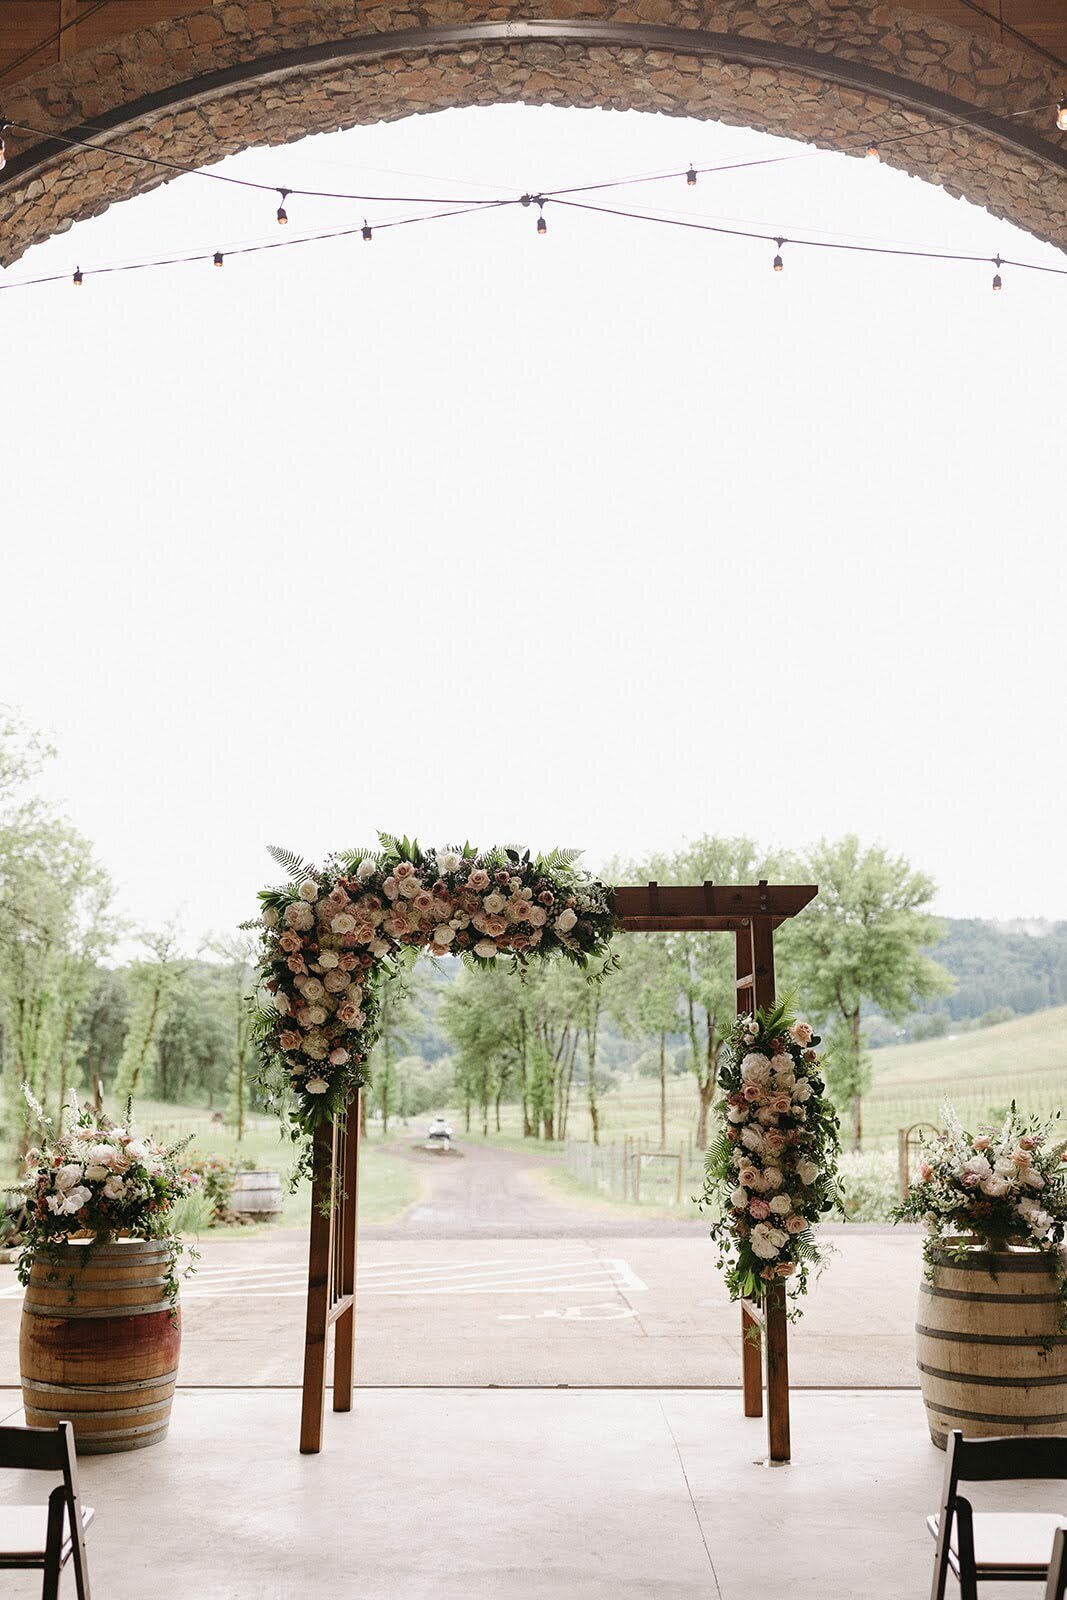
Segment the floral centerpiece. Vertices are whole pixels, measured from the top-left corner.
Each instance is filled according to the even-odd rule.
[[[17,1269],[20,1282],[28,1285],[34,1261],[42,1256],[53,1266],[61,1259],[63,1246],[73,1238],[103,1244],[119,1237],[169,1241],[172,1247],[169,1287],[171,1301],[178,1291],[174,1271],[181,1245],[169,1230],[168,1219],[174,1205],[189,1192],[189,1182],[178,1159],[189,1140],[168,1148],[133,1131],[129,1103],[125,1122],[120,1127],[104,1115],[81,1107],[73,1096],[58,1132],[31,1095],[26,1095],[38,1122],[41,1142],[26,1155],[26,1176],[21,1187],[27,1202],[27,1220]]]
[[[984,1126],[975,1134],[965,1130],[953,1106],[944,1107],[945,1130],[922,1146],[918,1180],[911,1187],[905,1201],[894,1210],[894,1219],[922,1222],[926,1228],[925,1248],[927,1261],[950,1242],[998,1251],[1016,1244],[1045,1252],[1057,1263],[1067,1230],[1067,1138],[1055,1136],[1055,1124],[1019,1114],[1014,1101],[1001,1126]]]
[[[805,1292],[810,1271],[822,1258],[812,1227],[841,1200],[835,1166],[839,1147],[837,1116],[826,1096],[817,1039],[809,1025],[793,1016],[785,1003],[738,1018],[720,1058],[717,1077],[724,1094],[717,1107],[724,1124],[707,1155],[704,1205],[718,1215],[711,1228],[732,1298],[759,1298],[762,1288],[775,1280],[793,1279],[793,1293]]]
[[[286,886],[261,890],[261,995],[254,1004],[253,1023],[262,1064],[260,1081],[273,1105],[295,1104],[293,1133],[298,1139],[318,1123],[342,1114],[356,1088],[366,1082],[366,1062],[378,1035],[379,988],[422,949],[434,956],[461,954],[469,965],[490,968],[502,958],[520,968],[533,959],[558,955],[582,966],[608,955],[615,924],[609,889],[575,867],[578,852],[556,850],[546,857],[511,848],[477,849],[471,846],[424,850],[415,842],[382,834],[379,851],[357,851],[330,857],[321,870],[277,848],[270,851],[289,876]]]

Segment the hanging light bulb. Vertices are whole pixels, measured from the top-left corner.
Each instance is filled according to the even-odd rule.
[[[77,267],[73,275],[73,284],[76,286],[82,286],[83,280],[83,275],[80,267]]]
[[[878,146],[876,142],[872,140],[868,143],[865,154],[867,159],[871,159],[876,161],[880,160],[880,154]]]
[[[1000,268],[1003,264],[1002,260],[999,255],[994,258],[994,264],[997,269],[992,281],[992,287],[993,291],[998,292],[1002,290],[1002,280],[1000,272]]]
[[[362,237],[363,241],[368,242],[372,240],[372,229],[365,219],[362,229]]]
[[[781,273],[784,268],[783,256],[779,253],[775,255],[773,262],[773,270],[777,273]],[[780,252],[785,243],[785,239],[779,238],[776,243]]]
[[[695,169],[691,165],[686,174],[687,185],[691,187],[695,186],[697,182],[697,174]]]
[[[543,203],[539,202],[541,208],[536,227],[537,234],[541,236],[547,234],[547,223],[543,214]]]
[[[215,251],[213,258],[213,263],[216,268],[221,268],[224,262],[224,258],[221,251]]]
[[[1057,109],[1056,125],[1059,130],[1063,131],[1067,131],[1067,94],[1060,99]]]
[[[2,134],[0,134],[0,171],[6,166],[6,146]]]
[[[285,202],[290,192],[286,189],[282,189],[278,191],[280,196],[281,202],[277,210],[277,220],[279,224],[284,225],[288,224],[288,219],[287,212],[285,208]]]

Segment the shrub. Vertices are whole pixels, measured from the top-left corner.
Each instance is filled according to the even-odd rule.
[[[216,1158],[201,1158],[188,1163],[185,1170],[191,1186],[192,1193],[191,1198],[202,1200],[209,1206],[208,1219],[202,1226],[213,1226],[227,1214],[235,1180],[235,1171],[231,1165]]]
[[[865,1150],[843,1153],[839,1159],[839,1173],[844,1191],[846,1218],[852,1222],[892,1222],[892,1210],[899,1200],[898,1156],[894,1150]]]

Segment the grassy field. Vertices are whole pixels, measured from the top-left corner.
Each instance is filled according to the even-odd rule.
[[[239,1142],[233,1129],[215,1121],[206,1109],[140,1099],[135,1108],[135,1127],[169,1144],[192,1134],[187,1154],[192,1159],[214,1157],[236,1165],[275,1170],[282,1175],[283,1213],[279,1223],[239,1225],[230,1229],[211,1229],[212,1236],[243,1235],[280,1226],[306,1227],[310,1217],[310,1186],[303,1182],[290,1194],[287,1180],[295,1159],[294,1147],[274,1117],[260,1116],[247,1118],[243,1137]],[[376,1147],[370,1140],[360,1170],[360,1217],[368,1223],[391,1220],[420,1198],[424,1186],[416,1166]],[[121,1115],[121,1108],[107,1104],[107,1110],[115,1117]]]

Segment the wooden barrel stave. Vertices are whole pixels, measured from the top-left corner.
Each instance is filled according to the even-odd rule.
[[[281,1178],[277,1172],[265,1169],[257,1171],[240,1171],[236,1174],[229,1207],[239,1214],[252,1216],[269,1217],[280,1215],[282,1208]]]
[[[87,1454],[142,1448],[160,1441],[167,1432],[176,1380],[180,1345],[180,1314],[168,1305],[165,1294],[169,1247],[156,1241],[127,1241],[81,1254],[84,1245],[68,1244],[57,1273],[43,1259],[35,1263],[24,1303],[20,1348],[24,1404],[30,1426],[53,1426],[61,1419],[72,1420],[78,1451]]]
[[[1051,1434],[1067,1432],[1067,1336],[1058,1330],[1062,1305],[1047,1257],[1036,1253],[974,1251],[962,1263],[943,1253],[936,1256],[932,1282],[921,1285],[917,1322],[917,1359],[931,1437],[943,1449],[948,1432],[957,1427],[973,1438],[1024,1433]]]

